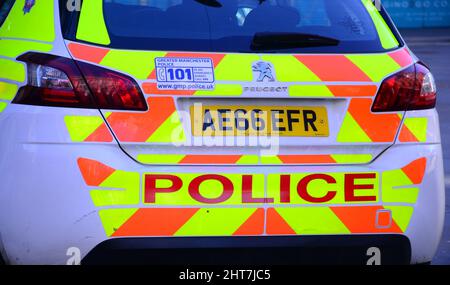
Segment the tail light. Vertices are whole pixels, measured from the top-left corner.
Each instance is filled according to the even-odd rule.
[[[82,62],[78,62],[78,65],[98,105],[102,109],[140,110],[145,111],[147,107],[144,96],[142,94],[139,87],[134,80],[125,75],[109,70],[105,69]]]
[[[148,110],[145,99],[139,87],[133,79],[125,75],[89,64],[81,62],[76,62],[70,59],[51,55],[34,53],[28,53],[19,57],[18,60],[27,63],[28,79],[28,84],[20,89],[13,102],[17,104],[82,108],[93,108],[123,110],[142,111]]]
[[[433,76],[427,67],[420,63],[416,63],[416,64],[384,80],[380,88],[372,108],[372,112],[402,111],[409,110],[418,110],[434,108],[436,103],[436,86]]]

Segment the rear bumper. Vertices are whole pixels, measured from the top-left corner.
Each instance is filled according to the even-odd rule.
[[[264,175],[282,173],[294,173],[382,172],[399,169],[420,158],[426,158],[427,165],[423,180],[416,188],[420,188],[415,202],[405,203],[386,203],[383,196],[376,204],[380,206],[413,208],[413,212],[400,236],[405,237],[410,245],[410,253],[395,253],[401,260],[394,259],[392,263],[423,263],[431,261],[435,253],[442,234],[445,205],[442,155],[441,144],[414,144],[394,145],[372,163],[364,165],[328,166],[249,166],[243,167],[183,166],[146,166],[134,162],[115,145],[89,144],[66,144],[10,143],[0,140],[0,149],[6,149],[0,155],[0,231],[6,261],[13,264],[65,264],[70,259],[68,248],[78,248],[85,263],[90,263],[96,257],[106,255],[108,260],[114,260],[109,254],[119,252],[104,249],[113,246],[126,248],[143,243],[145,248],[152,242],[166,244],[169,249],[177,247],[172,240],[192,241],[196,238],[178,237],[131,239],[125,237],[119,241],[105,232],[105,226],[99,214],[103,210],[125,208],[130,206],[95,206],[90,192],[99,188],[86,185],[77,163],[80,157],[92,159],[120,171],[137,173],[136,177],[142,180],[142,173],[223,173],[230,174],[255,173]],[[351,251],[342,249],[354,248],[357,256],[355,263],[367,262],[366,250],[381,240],[390,248],[406,248],[406,242],[394,243],[405,238],[392,238],[391,234],[362,232],[343,235],[327,232],[311,236],[307,233],[273,239],[274,244],[290,243],[289,247],[281,247],[280,256],[287,255],[286,260],[292,257],[296,263],[307,263],[311,261],[340,262],[340,258],[332,256],[345,256]],[[245,260],[245,256],[254,256],[251,262],[259,260],[270,263],[270,258],[276,257],[273,247],[250,248],[245,250],[235,244],[245,240],[235,236],[216,239],[240,248],[234,256],[230,248],[225,247],[230,256]],[[262,244],[271,233],[261,232],[261,236],[249,238],[255,243]],[[206,254],[201,263],[216,255],[209,254],[210,249],[193,250],[199,256]],[[134,247],[134,256],[139,252],[148,252],[138,247]],[[197,238],[200,241],[214,241],[215,238]],[[140,202],[135,207],[142,208],[147,206]],[[207,233],[211,236],[225,236],[221,234]],[[321,238],[332,234],[334,239]],[[217,247],[217,254],[226,250]],[[385,254],[391,256],[390,249]],[[281,258],[272,260],[277,263]],[[154,259],[158,264],[161,259]],[[266,253],[262,259],[261,252]],[[267,210],[274,206],[268,205]],[[309,257],[302,261],[303,256]],[[140,189],[137,194],[142,195]],[[115,182],[124,182],[119,179]]]
[[[381,265],[404,264],[409,264],[411,259],[411,246],[408,238],[402,235],[351,235],[347,236],[285,236],[267,237],[201,237],[179,238],[120,238],[107,240],[96,246],[82,261],[82,265],[95,265],[99,264],[116,265],[130,264],[135,265],[316,265],[339,264],[366,265],[373,255],[368,248],[375,248],[379,250],[379,261]]]

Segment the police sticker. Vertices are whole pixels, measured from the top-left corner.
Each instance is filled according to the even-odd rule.
[[[162,57],[158,58],[155,58],[155,63],[157,79],[157,88],[161,90],[213,90],[215,87],[214,68],[212,59],[208,58],[189,58]]]

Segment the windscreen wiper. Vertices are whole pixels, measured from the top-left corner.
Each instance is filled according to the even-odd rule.
[[[340,41],[336,39],[313,34],[295,33],[262,32],[260,33],[256,33],[253,38],[250,49],[255,51],[268,50],[288,49],[297,48],[311,47],[328,46],[335,46],[339,45]]]
[[[222,5],[219,1],[215,0],[193,0],[195,1],[206,6],[217,8],[223,7],[222,6]]]

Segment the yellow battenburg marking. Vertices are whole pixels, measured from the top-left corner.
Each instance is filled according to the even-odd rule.
[[[196,91],[194,95],[197,96],[238,96],[242,95],[243,91],[243,87],[241,85],[233,84],[216,84],[215,89],[211,91]]]
[[[342,164],[363,163],[367,163],[371,161],[373,157],[371,154],[332,154],[331,156],[338,164]]]
[[[20,55],[28,51],[33,51],[48,52],[52,50],[53,46],[50,44],[28,41],[3,39],[0,42],[0,55],[7,57],[15,58]]]
[[[0,81],[0,99],[3,100],[9,100],[7,101],[13,100],[13,99],[17,93],[18,89],[18,85],[14,84],[3,82]],[[1,44],[1,39],[0,42]]]
[[[276,210],[281,216],[297,234],[349,234],[350,232],[347,228],[333,212],[329,207],[305,207],[301,208],[297,207],[298,208],[276,208]]]
[[[183,206],[191,205],[195,206],[200,205],[205,205],[205,204],[194,199],[189,192],[189,186],[193,179],[206,174],[180,173],[172,173],[169,175],[174,175],[182,180],[182,188],[175,192],[165,193],[155,193],[155,203],[149,203],[149,205],[178,205]],[[225,177],[233,183],[233,192],[229,199],[219,204],[222,205],[242,205],[242,174],[217,174]],[[204,180],[199,187],[199,194],[206,199],[216,199],[220,197],[224,194],[224,187],[220,181],[214,180]],[[252,175],[253,181],[253,198],[264,198],[264,175],[260,174]],[[156,188],[165,188],[171,186],[171,182],[164,179],[158,179],[156,182]]]
[[[103,59],[100,64],[104,66],[110,67],[130,74],[134,77],[142,80],[147,79],[150,74],[155,67],[154,59],[158,57],[163,57],[167,54],[164,52],[154,52],[132,51],[111,50]]]
[[[140,188],[140,177],[139,173],[128,172],[117,170],[112,174],[104,181],[98,186],[107,189],[103,190],[91,190],[90,194],[95,206],[100,207],[100,206],[121,205],[134,205],[139,204],[140,196],[139,198]],[[107,190],[109,189],[115,189],[113,190]]]
[[[5,102],[0,102],[0,113],[4,111],[4,110],[7,106],[8,104]]]
[[[261,164],[283,164],[283,161],[276,155],[272,155],[268,156],[262,156],[260,157],[261,161]]]
[[[215,69],[215,81],[227,80],[234,81],[232,80],[241,81],[253,81],[253,74],[251,66],[254,62],[259,60],[259,56],[255,55],[229,54],[227,54],[222,60],[219,65]]]
[[[199,209],[175,234],[175,236],[230,236],[257,210],[254,208],[211,208],[209,209]],[[263,230],[261,226],[261,235]]]
[[[149,138],[146,142],[155,143],[178,143],[186,141],[186,137],[183,126],[180,119],[179,115],[176,110],[164,123],[160,125],[160,126]]]
[[[293,85],[289,87],[289,96],[308,97],[334,97],[333,93],[329,90],[327,86],[323,85]]]
[[[411,203],[415,203],[417,200],[419,192],[419,188],[413,187],[406,187],[414,184],[410,179],[401,169],[394,170],[386,171],[382,173],[382,185],[383,189],[382,196],[383,202]]]
[[[271,62],[273,65],[276,73],[276,77],[278,81],[283,82],[321,82],[320,78],[295,57],[291,55],[264,55],[263,60]]]
[[[380,39],[383,48],[387,50],[387,49],[391,49],[399,46],[399,43],[389,27],[371,0],[362,0],[364,5],[371,17],[374,23]]]
[[[404,123],[408,128],[420,142],[426,142],[427,138],[428,118],[425,117],[423,118],[407,117],[409,118],[405,118]]]
[[[142,163],[149,164],[178,164],[187,156],[183,154],[140,154],[137,156],[137,160]],[[238,165],[242,165],[259,164],[259,157],[256,155],[244,155],[235,163]]]
[[[17,0],[11,10],[2,26],[0,28],[0,37],[7,38],[14,38],[29,39],[50,42],[54,41],[55,37],[54,1],[35,1],[34,5],[28,13],[23,13],[23,8],[25,4],[25,0]]]
[[[90,0],[88,1],[83,1],[80,15],[78,23],[78,27],[76,35],[77,39],[99,44],[106,45],[110,45],[110,40],[107,28],[105,22],[103,12],[103,0]]]
[[[347,58],[360,68],[371,80],[375,82],[379,82],[387,76],[394,72],[399,70],[402,67],[392,58],[386,54],[374,54],[372,55],[347,55]]]
[[[97,128],[101,126],[105,122],[101,116],[65,116],[64,120],[70,136],[73,142],[81,142],[88,138]]]
[[[10,60],[0,58],[0,78],[7,79],[15,81],[22,82],[25,80],[25,66],[21,63]]]
[[[235,164],[242,165],[259,164],[259,156],[257,155],[243,155]]]
[[[331,192],[336,192],[333,198],[326,202],[320,203],[321,205],[336,204],[372,204],[378,202],[379,174],[374,172],[375,178],[363,178],[365,179],[358,178],[354,180],[355,185],[373,185],[373,189],[365,189],[363,193],[354,195],[371,196],[375,197],[374,201],[345,202],[345,196],[344,189],[336,189],[337,185],[345,185],[345,177],[346,173],[326,173],[326,175],[333,177],[336,183],[327,184],[327,181],[320,179],[311,180],[307,186],[307,192],[311,197],[320,198],[324,197]],[[293,204],[297,205],[318,204],[316,203],[312,203],[304,200],[298,195],[297,186],[302,179],[314,173],[304,173],[300,174],[290,174],[290,203],[281,202],[280,190],[281,188],[281,174],[269,174],[267,177],[267,196],[274,199],[274,204]],[[351,173],[354,174],[368,174],[366,173]]]
[[[337,137],[337,141],[343,143],[366,142],[371,142],[371,140],[364,131],[354,119],[351,114],[347,112],[344,119],[343,123],[340,129]]]
[[[407,232],[406,231],[411,220],[412,215],[414,211],[414,207],[402,206],[384,206],[385,209],[391,210],[392,216],[393,219],[403,232]]]
[[[111,236],[117,230],[133,215],[137,212],[138,208],[125,208],[123,209],[107,209],[99,211],[99,215],[106,234],[107,236]]]
[[[142,163],[149,164],[177,164],[186,156],[182,154],[140,154],[137,156],[137,160]]]

